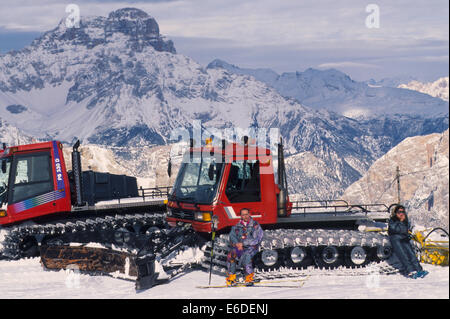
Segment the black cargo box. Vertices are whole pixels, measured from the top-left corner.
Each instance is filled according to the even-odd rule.
[[[139,197],[136,178],[124,175],[118,175],[107,173],[95,172],[91,170],[82,172],[83,198],[89,205],[93,205],[97,202],[124,198],[135,197]]]

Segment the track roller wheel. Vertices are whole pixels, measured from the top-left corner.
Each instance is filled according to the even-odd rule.
[[[254,264],[258,269],[265,270],[272,270],[280,268],[283,264],[283,256],[282,252],[278,250],[266,249],[256,254],[254,258]]]
[[[369,261],[369,255],[368,253],[363,247],[359,246],[351,246],[346,249],[345,254],[345,265],[349,267],[360,267],[366,265]]]
[[[29,236],[25,238],[20,242],[19,247],[21,252],[21,256],[27,258],[36,257],[40,256],[40,253],[37,240],[33,237]]]
[[[116,243],[117,244],[121,245],[130,243],[130,242],[132,238],[132,234],[133,232],[125,228],[121,228],[114,231],[114,240]]]
[[[152,226],[148,228],[145,232],[146,235],[150,235],[154,234],[156,235],[161,233],[161,229],[160,228],[155,226]]]
[[[375,248],[375,259],[381,260],[385,260],[392,256],[392,247],[388,245],[380,245]]]
[[[327,269],[336,268],[342,265],[344,261],[343,255],[344,255],[342,250],[335,246],[319,246],[316,252],[315,256],[315,260],[318,267]]]
[[[311,249],[307,247],[299,246],[294,246],[296,247],[287,248],[286,253],[285,264],[287,267],[298,268],[305,268],[313,264],[313,261]]]

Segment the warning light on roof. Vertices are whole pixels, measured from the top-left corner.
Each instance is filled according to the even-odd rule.
[[[212,140],[214,140],[210,137],[209,137],[205,139],[205,145],[206,147],[211,148],[212,146]]]

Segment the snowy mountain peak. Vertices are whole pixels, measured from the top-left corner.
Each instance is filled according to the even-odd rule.
[[[296,73],[301,76],[312,76],[319,77],[324,79],[335,78],[339,78],[347,80],[354,82],[348,75],[338,70],[333,68],[320,70],[321,69],[308,68],[303,72],[299,72],[297,71]]]
[[[222,68],[226,69],[231,68],[238,68],[237,66],[230,64],[227,62],[223,60],[219,59],[214,59],[214,60],[210,62],[207,66],[207,69]]]
[[[158,51],[164,51],[176,53],[172,40],[165,41],[160,33],[159,26],[155,19],[143,11],[135,8],[124,8],[111,12],[108,17],[92,16],[82,16],[78,26],[68,25],[65,19],[61,20],[58,26],[54,29],[46,33],[32,43],[32,47],[44,48],[54,53],[60,52],[63,46],[83,46],[89,49],[107,43],[111,43],[121,46],[122,42],[127,47],[135,51],[141,52],[144,47],[151,46]]]
[[[297,72],[287,72],[282,74],[279,81],[292,81],[295,77],[296,81],[297,90],[301,91],[303,90],[304,97],[312,95],[317,96],[317,90],[334,92],[343,90],[352,91],[365,86],[364,84],[355,82],[347,74],[335,69],[329,69],[321,70],[312,68],[308,68],[303,72],[295,71]]]
[[[237,66],[220,59],[215,59],[207,65],[206,69],[224,69],[230,73],[241,75],[246,75],[253,76],[257,80],[265,83],[270,85],[276,81],[280,76],[274,71],[268,68],[261,68],[255,69],[241,68]]]
[[[150,18],[154,20],[153,18],[148,15],[145,11],[135,8],[123,8],[114,11],[109,14],[108,18],[113,20],[122,21],[124,20],[129,21],[137,21],[146,20]]]

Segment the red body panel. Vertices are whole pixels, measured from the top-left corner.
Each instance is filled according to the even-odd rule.
[[[218,195],[211,205],[197,205],[179,202],[179,207],[176,201],[168,201],[168,208],[178,208],[191,211],[213,212],[213,214],[219,218],[218,230],[220,230],[235,225],[240,219],[240,210],[243,208],[248,208],[252,217],[262,225],[271,225],[277,223],[277,195],[279,191],[278,187],[275,182],[272,161],[272,157],[269,150],[265,148],[259,148],[251,146],[245,146],[237,144],[229,144],[225,149],[224,155],[226,164],[221,181],[218,187]],[[231,163],[234,160],[245,160],[259,159],[260,163],[260,195],[261,201],[255,202],[231,203],[227,197],[225,191],[230,171]],[[178,221],[191,223],[196,231],[201,232],[211,232],[211,222],[195,221],[168,217],[167,220],[172,226]],[[196,152],[204,152],[207,154],[215,148],[203,148],[196,148],[191,151]]]
[[[35,144],[25,145],[7,148],[0,156],[4,157],[9,156],[13,157],[22,154],[30,154],[38,152],[49,152],[51,159],[51,165],[53,184],[53,190],[45,194],[39,195],[35,197],[26,199],[20,202],[8,205],[7,210],[7,216],[0,218],[0,225],[5,225],[22,221],[35,219],[35,218],[62,212],[66,212],[71,210],[71,200],[70,187],[64,159],[62,149],[62,143],[55,141],[50,142],[40,143]]]

